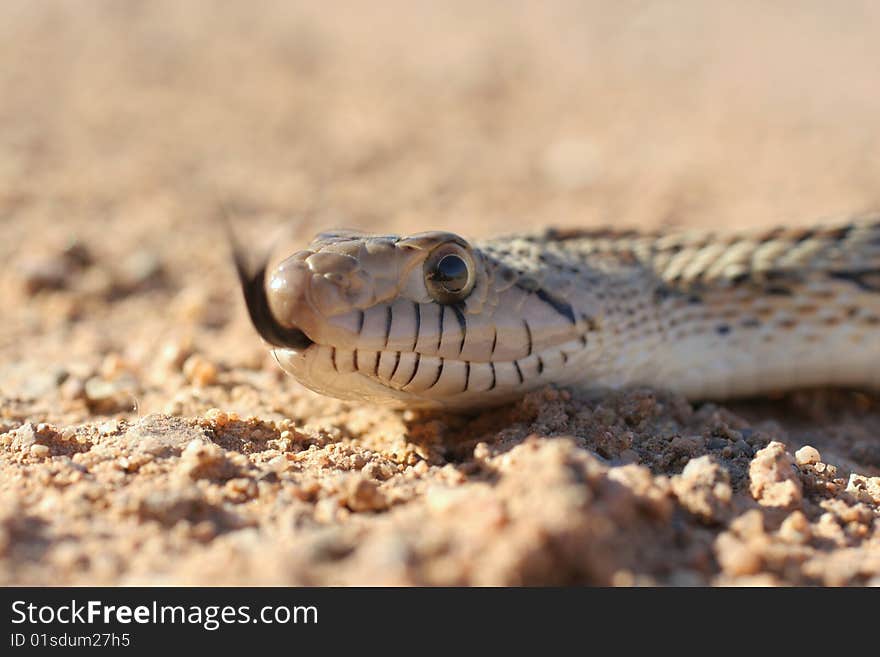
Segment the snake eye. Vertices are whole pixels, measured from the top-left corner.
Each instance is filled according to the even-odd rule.
[[[467,266],[464,260],[459,256],[452,254],[448,254],[437,263],[433,280],[442,286],[446,291],[456,294],[461,292],[467,284],[469,276]]]
[[[435,300],[442,304],[450,304],[459,302],[468,296],[474,285],[474,267],[473,260],[466,249],[456,243],[447,243],[434,250],[425,263],[425,278],[428,291]]]

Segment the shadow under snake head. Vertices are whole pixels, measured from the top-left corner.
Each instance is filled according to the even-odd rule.
[[[334,397],[413,407],[468,407],[502,403],[546,382],[542,374],[566,357],[557,349],[548,354],[543,350],[576,338],[576,321],[560,321],[559,310],[547,306],[548,293],[538,296],[517,272],[454,233],[432,231],[405,237],[341,231],[322,233],[306,248],[287,258],[267,275],[265,263],[250,274],[238,252],[235,259],[246,303],[255,329],[272,348],[279,365],[307,387]]]

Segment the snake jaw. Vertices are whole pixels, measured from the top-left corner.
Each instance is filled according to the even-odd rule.
[[[574,338],[567,323],[562,336],[541,329],[548,320],[545,301],[531,289],[516,284],[516,273],[506,287],[495,282],[497,265],[495,259],[450,233],[431,232],[409,237],[326,234],[284,260],[267,274],[265,261],[251,274],[238,257],[239,276],[252,322],[264,340],[274,347],[272,352],[281,368],[311,390],[341,398],[366,401],[381,400],[395,405],[469,407],[478,392],[490,403],[502,403],[541,381],[545,366],[549,371],[559,359],[553,349]],[[429,292],[429,264],[440,248],[467,259],[470,277],[466,299],[458,303],[441,303]],[[508,311],[499,323],[495,312],[500,306]]]

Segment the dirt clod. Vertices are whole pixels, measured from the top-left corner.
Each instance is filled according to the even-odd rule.
[[[682,505],[693,514],[707,521],[721,521],[730,507],[732,496],[729,473],[710,458],[710,456],[704,455],[688,462],[681,474],[672,478],[672,488]]]
[[[802,485],[796,469],[794,460],[783,444],[775,441],[758,452],[752,461],[749,469],[751,494],[761,505],[780,507],[796,507],[802,500]]]

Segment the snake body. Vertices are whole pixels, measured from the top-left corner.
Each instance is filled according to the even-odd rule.
[[[471,243],[452,233],[428,232],[410,236],[374,235],[349,231],[325,232],[266,276],[265,265],[250,273],[238,257],[239,272],[253,323],[275,352],[279,365],[306,386],[329,396],[402,406],[466,408],[502,403],[549,384],[601,388],[643,385],[667,389],[692,398],[728,398],[817,385],[880,387],[880,218],[866,218],[833,225],[736,233],[693,231],[644,233],[618,230],[550,230]]]

